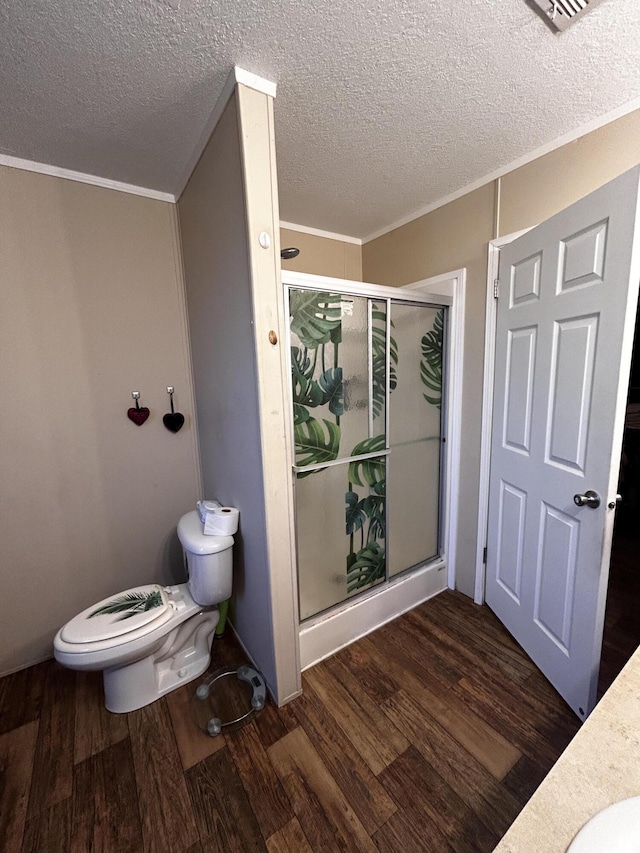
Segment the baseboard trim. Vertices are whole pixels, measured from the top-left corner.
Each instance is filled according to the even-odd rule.
[[[447,589],[447,572],[444,563],[440,561],[416,570],[381,589],[374,591],[367,597],[349,603],[341,609],[317,618],[313,623],[305,623],[300,629],[300,660],[302,672],[357,640],[396,618],[421,603]]]
[[[7,676],[44,662],[53,659],[53,654],[48,654],[45,656],[39,657],[31,661],[0,672],[0,678]]]
[[[227,626],[232,632],[247,658],[254,668],[261,672],[260,668],[256,664],[236,630],[232,622],[227,618]],[[276,707],[281,707],[294,699],[298,696],[302,694],[302,690],[297,691],[291,695],[286,697],[278,704],[275,693],[274,691],[265,678],[265,683],[272,701]],[[219,640],[222,638],[216,638]]]

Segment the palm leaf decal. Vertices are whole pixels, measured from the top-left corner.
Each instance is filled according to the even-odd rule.
[[[347,571],[347,589],[349,593],[361,588],[368,586],[385,577],[385,551],[378,543],[371,541],[356,554]]]
[[[292,384],[294,424],[299,424],[310,419],[309,408],[317,407],[323,403],[323,392],[318,383],[313,377],[314,365],[309,358],[307,348],[291,346],[292,363]]]
[[[320,377],[318,383],[322,391],[322,405],[328,403],[329,411],[337,417],[343,416],[344,412],[342,367],[337,367],[326,370]]]
[[[351,535],[357,531],[361,530],[367,519],[367,515],[363,508],[363,501],[359,500],[358,494],[352,491],[348,491],[345,495],[346,511],[345,510],[346,528],[346,534]]]
[[[425,401],[441,409],[442,397],[442,360],[444,325],[444,309],[440,309],[435,316],[433,329],[424,335],[421,340],[422,358],[420,366],[420,372],[422,381],[430,393],[423,393]]]
[[[321,464],[335,460],[338,455],[340,439],[340,427],[323,418],[324,429],[320,422],[312,417],[305,421],[294,425],[294,434],[296,458],[296,464],[301,466]],[[314,472],[299,472],[297,476],[300,478]]]
[[[386,311],[380,310],[374,302],[372,308],[371,342],[372,346],[372,406],[374,417],[379,417],[383,409],[386,397]],[[397,378],[398,350],[397,343],[393,336],[390,336],[390,362],[389,389],[391,393],[397,387]],[[395,324],[391,321],[392,329]]]
[[[290,297],[291,331],[296,334],[302,344],[307,348],[314,349],[335,339],[339,332],[341,326],[342,308],[342,297],[338,294],[317,291],[291,290]]]
[[[353,461],[349,463],[348,474],[349,481],[360,486],[366,486],[375,487],[377,483],[383,482],[386,478],[385,457]],[[384,435],[379,435],[361,441],[353,448],[351,456],[356,456],[384,450],[386,445],[386,439]]]
[[[303,376],[306,378],[312,378],[314,369],[306,347],[291,346],[292,364],[292,373],[294,376]]]
[[[309,407],[317,407],[323,403],[324,394],[323,390],[317,382],[300,374],[296,375],[294,374],[292,379],[294,424],[299,424],[311,418]]]
[[[137,614],[143,612],[153,609],[162,605],[162,597],[159,590],[155,590],[147,593],[141,592],[133,592],[124,594],[90,613],[87,618],[91,618],[95,616],[119,613],[123,613],[117,621],[121,621]]]
[[[369,520],[368,541],[375,541],[379,539],[385,539],[386,535],[385,528],[385,498],[384,494],[369,494],[362,502],[362,508]],[[381,487],[384,493],[384,482],[376,484]]]

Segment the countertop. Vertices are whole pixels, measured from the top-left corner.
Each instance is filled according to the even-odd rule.
[[[495,849],[494,853],[564,853],[579,830],[593,816],[612,803],[640,794],[640,648],[634,654],[550,771],[518,817]]]

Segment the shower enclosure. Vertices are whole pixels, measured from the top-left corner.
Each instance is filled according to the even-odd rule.
[[[291,411],[295,452],[291,463],[294,481],[299,617],[303,626],[351,603],[354,598],[374,595],[427,565],[443,569],[441,499],[443,470],[446,352],[448,306],[420,293],[301,275],[283,275],[289,323],[289,344],[291,375]]]

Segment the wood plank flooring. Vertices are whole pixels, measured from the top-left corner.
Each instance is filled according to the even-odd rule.
[[[640,643],[640,573],[639,569],[640,531],[636,521],[623,514],[616,522],[611,558],[600,672],[598,690],[599,697],[606,691]]]
[[[304,695],[280,710],[269,704],[247,727],[212,739],[201,733],[191,721],[189,702],[197,684],[190,684],[146,708],[124,716],[104,711],[100,674],[71,672],[50,661],[0,680],[0,849],[6,853],[139,853],[188,853],[258,851],[293,853],[363,851],[370,853],[479,853],[491,851],[580,725],[578,721],[486,607],[480,608],[458,593],[446,592],[375,632],[304,674]],[[215,643],[212,668],[243,662],[242,654],[230,636]]]

